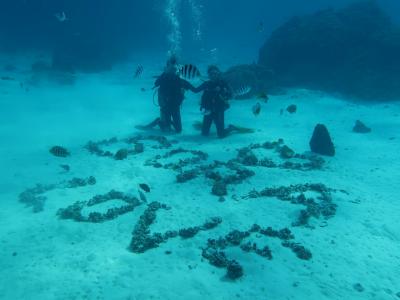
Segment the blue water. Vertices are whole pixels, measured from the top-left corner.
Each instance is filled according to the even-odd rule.
[[[163,52],[169,47],[166,37],[171,32],[171,25],[165,12],[168,1],[136,1],[122,0],[116,5],[110,5],[108,1],[41,1],[20,0],[16,1],[2,1],[0,8],[0,27],[1,49],[12,52],[33,50],[50,51],[56,47],[74,47],[74,43],[87,42],[87,47],[92,45],[101,52],[105,52],[105,59],[113,60],[151,50]],[[288,0],[278,2],[253,0],[248,3],[243,1],[232,3],[221,1],[170,1],[179,11],[180,30],[182,34],[182,47],[184,56],[194,56],[193,53],[200,45],[206,49],[221,48],[225,51],[234,52],[236,56],[242,54],[230,49],[237,48],[245,52],[247,61],[256,60],[257,51],[269,33],[293,15],[304,14],[331,7],[341,7],[353,1],[347,0],[334,1],[326,0],[315,0],[304,3]],[[400,20],[396,12],[399,8],[397,0],[379,0],[383,7],[396,21]],[[68,22],[58,23],[54,15],[61,12],[66,12]],[[201,43],[193,36],[193,32],[200,27]],[[265,29],[261,34],[257,31],[258,22],[263,22]],[[86,50],[80,43],[80,51],[94,51],[93,47]]]
[[[400,3],[396,0],[357,1],[343,0],[274,1],[270,0],[118,0],[2,0],[0,4],[0,299],[347,299],[400,299],[399,269],[400,233],[398,222],[398,205],[400,98]],[[199,108],[201,95],[187,91],[181,109],[183,131],[179,133],[137,129],[160,116],[154,81],[165,69],[165,62],[173,53],[181,64],[193,64],[202,75],[188,81],[196,87],[208,80],[207,67],[214,64],[221,69],[234,94],[225,113],[225,126],[232,124],[243,130],[219,140],[214,124],[209,136],[201,136],[199,128],[203,118]],[[325,124],[335,149],[334,157],[317,151],[309,144],[317,124]],[[354,129],[357,120],[365,125],[363,133]]]

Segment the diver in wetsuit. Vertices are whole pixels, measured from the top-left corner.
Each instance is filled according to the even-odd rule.
[[[177,133],[182,132],[182,127],[180,107],[184,99],[184,92],[187,90],[195,91],[195,88],[187,81],[181,78],[178,73],[176,57],[172,56],[168,61],[164,72],[156,79],[154,88],[158,88],[158,102],[160,109],[160,117],[149,124],[145,126],[137,126],[137,128],[144,129],[150,129],[158,125],[162,131],[171,131],[171,124]]]
[[[204,116],[202,126],[202,135],[205,136],[209,135],[210,129],[213,122],[215,123],[218,137],[223,138],[230,134],[230,133],[238,128],[230,124],[227,129],[225,127],[224,112],[230,107],[228,101],[233,95],[231,89],[225,80],[221,77],[221,71],[215,66],[209,66],[208,71],[209,80],[205,82],[194,90],[197,92],[203,91],[200,108]]]

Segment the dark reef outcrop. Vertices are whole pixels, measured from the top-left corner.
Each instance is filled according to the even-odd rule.
[[[335,148],[330,136],[328,130],[325,125],[321,124],[317,124],[315,128],[311,139],[309,143],[310,144],[310,148],[312,152],[328,156],[334,156],[335,154]]]
[[[353,132],[358,133],[369,133],[371,132],[371,128],[367,127],[364,123],[359,120],[357,120],[353,128]]]
[[[274,83],[281,87],[299,87],[315,89],[332,92],[359,98],[375,100],[391,100],[400,98],[400,33],[400,28],[395,27],[390,19],[379,6],[376,1],[369,0],[352,4],[345,8],[338,10],[330,9],[321,11],[311,15],[293,18],[273,32],[260,51],[259,62],[260,67],[273,71],[274,77]]]

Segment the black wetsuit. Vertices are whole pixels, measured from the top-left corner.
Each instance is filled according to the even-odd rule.
[[[203,118],[202,131],[202,135],[207,136],[209,133],[213,121],[215,123],[218,137],[222,138],[227,136],[229,134],[229,130],[225,129],[224,114],[225,110],[229,108],[229,104],[227,102],[228,99],[232,97],[232,93],[230,87],[224,80],[220,79],[213,81],[207,81],[197,88],[195,92],[204,91],[201,101],[201,108],[207,112]]]
[[[176,132],[180,133],[182,130],[182,124],[181,120],[180,107],[184,99],[184,94],[185,90],[190,90],[195,91],[195,89],[189,82],[185,80],[180,78],[179,75],[167,73],[162,73],[157,79],[155,83],[155,87],[158,87],[158,101],[160,108],[160,118],[158,124],[162,130],[170,130],[172,124]]]

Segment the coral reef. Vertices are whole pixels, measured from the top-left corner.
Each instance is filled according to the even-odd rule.
[[[118,143],[118,139],[115,137],[111,137],[113,138],[103,140],[96,142],[90,141],[85,145],[85,149],[86,149],[92,154],[103,157],[113,157],[113,154],[109,151],[105,151],[101,149],[101,146],[108,146],[113,144]]]
[[[62,219],[70,219],[74,220],[78,222],[86,222],[99,223],[114,219],[119,216],[134,210],[138,206],[143,203],[137,198],[114,190],[111,191],[103,195],[97,195],[87,201],[79,201],[66,208],[58,210],[57,215]],[[108,209],[106,213],[92,212],[87,216],[85,216],[81,213],[84,207],[90,207],[116,199],[121,200],[127,204],[122,206]]]
[[[301,210],[297,220],[291,224],[294,226],[309,226],[308,222],[311,217],[318,218],[322,215],[326,219],[333,217],[335,215],[337,206],[332,199],[332,193],[334,190],[330,189],[324,185],[319,183],[320,184],[303,184],[293,185],[286,187],[284,186],[272,188],[266,188],[258,193],[255,189],[241,198],[244,199],[251,199],[263,197],[274,197],[282,201],[287,201],[293,204],[306,206],[306,210]],[[316,199],[310,197],[306,198],[305,193],[310,191],[320,194]],[[299,194],[296,197],[295,194]]]
[[[284,241],[282,244],[282,246],[289,248],[295,253],[298,258],[304,260],[308,260],[312,258],[312,253],[307,249],[303,246],[298,244],[299,243],[288,242],[290,241]]]
[[[68,188],[74,188],[81,187],[89,185],[95,185],[96,183],[96,178],[93,176],[91,176],[87,178],[76,178],[78,177],[73,178],[65,183],[65,187]]]
[[[234,160],[246,166],[254,166],[270,168],[292,169],[306,171],[317,169],[321,169],[324,162],[322,158],[314,155],[304,154],[296,154],[292,149],[285,145],[284,146],[284,142],[281,138],[280,140],[273,142],[266,142],[262,144],[252,144],[246,147],[240,148],[238,152],[237,158]],[[276,163],[267,157],[260,159],[256,157],[252,150],[256,149],[273,150],[279,154],[281,158],[285,160],[283,163]],[[302,163],[289,161],[292,158],[299,160],[305,160],[309,162]]]
[[[380,7],[377,1],[359,1],[344,8],[336,10],[332,9],[323,10],[311,15],[294,17],[276,30],[272,34],[260,51],[259,60],[259,65],[274,71],[274,80],[278,86],[289,87],[302,87],[340,93],[366,99],[398,99],[400,95],[400,58],[398,54],[400,50],[400,29],[393,24],[390,19]]]
[[[218,217],[214,217],[207,221],[203,225],[187,228],[183,228],[177,231],[172,231],[170,230],[164,233],[150,233],[150,226],[155,222],[158,210],[162,209],[169,210],[170,208],[164,204],[157,202],[151,202],[148,206],[136,224],[132,233],[132,238],[129,247],[128,247],[131,252],[138,253],[143,253],[151,249],[159,247],[159,245],[168,241],[169,239],[179,237],[186,239],[191,238],[201,231],[205,231],[213,229],[221,223],[222,219]]]
[[[119,139],[115,137],[110,138],[95,142],[90,141],[85,145],[85,149],[89,151],[91,154],[96,155],[102,157],[108,157],[113,158],[117,160],[122,160],[126,159],[130,155],[134,155],[142,153],[145,151],[145,146],[142,141],[154,141],[158,143],[158,146],[154,146],[151,148],[158,149],[167,149],[172,147],[173,142],[168,141],[167,137],[161,136],[147,136],[137,135],[132,137],[124,139]],[[119,149],[115,154],[110,151],[104,150],[101,148],[116,144],[121,142],[127,144],[131,147]]]
[[[245,242],[245,240],[256,234],[260,234],[268,237],[280,239],[283,247],[291,249],[299,259],[308,260],[312,258],[311,252],[303,246],[298,243],[293,242],[294,236],[288,228],[276,230],[270,227],[264,229],[255,223],[249,230],[245,231],[233,230],[224,237],[220,237],[217,239],[209,239],[206,246],[202,251],[202,256],[209,261],[209,263],[219,268],[226,268],[227,272],[226,277],[233,280],[240,278],[244,274],[243,269],[237,261],[229,259],[223,250],[229,247],[240,247],[245,252],[252,252],[260,256],[269,260],[273,258],[270,248],[267,245],[260,249],[255,242]]]
[[[56,188],[55,184],[46,185],[38,184],[33,188],[29,188],[27,189],[23,192],[19,194],[19,201],[23,203],[27,206],[32,208],[35,213],[43,211],[45,202],[47,199],[46,197],[42,195],[48,191],[52,190]]]
[[[225,181],[223,180],[216,180],[212,188],[212,194],[218,196],[226,196],[227,194],[227,185]]]
[[[208,159],[208,154],[204,152],[196,150],[188,150],[181,148],[176,149],[172,150],[167,153],[163,155],[158,155],[152,159],[147,160],[145,163],[146,166],[150,166],[178,171],[182,171],[182,167],[183,168],[190,165],[200,164],[199,163]],[[182,153],[189,153],[194,156],[191,158],[179,159],[179,161],[175,163],[169,163],[163,164],[159,161],[163,159],[169,158]],[[183,181],[183,178],[179,179]],[[190,176],[189,174],[185,176]]]
[[[259,167],[289,169],[307,171],[317,169],[321,169],[324,161],[321,157],[310,154],[296,154],[292,149],[285,145],[283,139],[273,142],[266,142],[262,144],[254,144],[238,149],[238,153],[237,157],[226,162],[216,161],[208,165],[200,164],[208,159],[208,154],[201,151],[190,150],[186,150],[182,148],[175,149],[163,155],[159,155],[146,161],[145,165],[157,168],[164,168],[179,172],[176,177],[177,183],[183,183],[194,179],[200,176],[204,176],[213,181],[211,193],[219,197],[227,196],[227,189],[228,185],[236,185],[241,183],[248,178],[252,177],[256,173],[246,167]],[[266,157],[259,160],[252,150],[259,149],[271,150],[277,152],[285,162],[277,163]],[[169,158],[180,153],[190,153],[195,157],[182,159],[175,163],[161,164],[161,159]],[[225,168],[227,174],[222,174],[216,169]],[[195,165],[190,169],[183,169],[186,167]],[[294,159],[297,161],[290,161]]]
[[[288,146],[284,145],[284,146],[280,148],[280,156],[285,159],[289,159],[294,157],[295,156],[295,152],[290,148]]]
[[[119,150],[115,153],[114,158],[117,160],[123,160],[127,158],[128,156],[128,150],[124,148]]]
[[[44,207],[47,197],[43,195],[47,192],[59,188],[74,188],[81,187],[89,185],[93,185],[96,184],[96,178],[91,176],[87,178],[72,178],[71,180],[65,181],[55,184],[47,184],[49,185],[38,184],[33,188],[29,188],[19,194],[19,201],[26,204],[27,207],[32,207],[34,213],[37,213],[43,211]]]
[[[252,169],[267,168],[278,168],[286,170],[309,171],[323,168],[324,160],[318,155],[298,154],[281,140],[254,144],[238,149],[236,157],[226,161],[214,161],[210,163],[208,154],[198,150],[189,150],[179,147],[173,147],[177,142],[158,136],[138,136],[122,139],[113,138],[95,142],[89,142],[85,147],[91,153],[97,156],[121,160],[143,152],[148,145],[146,141],[157,142],[151,147],[161,153],[146,161],[144,165],[175,171],[177,183],[183,183],[203,175],[210,185],[212,194],[218,197],[219,201],[223,202],[228,192],[234,189],[233,185],[238,185],[256,174]],[[134,227],[128,249],[131,252],[138,254],[157,248],[171,239],[189,240],[195,237],[201,232],[215,229],[223,220],[219,217],[213,217],[196,226],[191,222],[190,226],[161,232],[152,232],[151,227],[156,221],[159,210],[170,210],[170,207],[159,202],[148,203],[144,192],[151,192],[150,185],[141,182],[138,186],[139,197],[113,190],[105,194],[97,195],[86,201],[78,201],[67,207],[58,210],[57,214],[60,219],[69,219],[80,222],[103,223],[133,211],[142,204],[146,207]],[[255,224],[249,229],[237,228],[220,237],[208,239],[202,250],[201,256],[212,265],[225,270],[225,278],[234,281],[244,276],[245,270],[238,259],[232,259],[228,248],[240,249],[247,255],[256,255],[266,260],[272,260],[278,250],[267,245],[262,245],[260,241],[276,239],[282,247],[282,251],[291,251],[298,259],[305,260],[313,259],[311,251],[296,241],[293,233],[288,228],[276,229]],[[291,226],[303,226],[311,229],[311,218],[327,220],[336,214],[336,205],[331,198],[333,190],[322,184],[299,184],[290,186],[268,187],[260,191],[252,190],[241,199],[251,199],[264,197],[273,198],[303,206]],[[43,207],[46,198],[43,194],[55,188],[75,188],[96,184],[96,179],[92,176],[86,178],[74,178],[52,185],[39,185],[20,194],[20,201],[34,207],[34,211],[40,211]],[[118,143],[126,143],[116,153],[106,150],[109,146],[114,146]],[[98,205],[105,204],[106,210],[100,213]],[[115,206],[109,208],[112,200],[119,200]],[[173,249],[162,252],[170,255]]]
[[[243,276],[243,268],[239,263],[234,260],[233,260],[229,262],[227,266],[227,272],[226,277],[233,280],[237,279]]]

